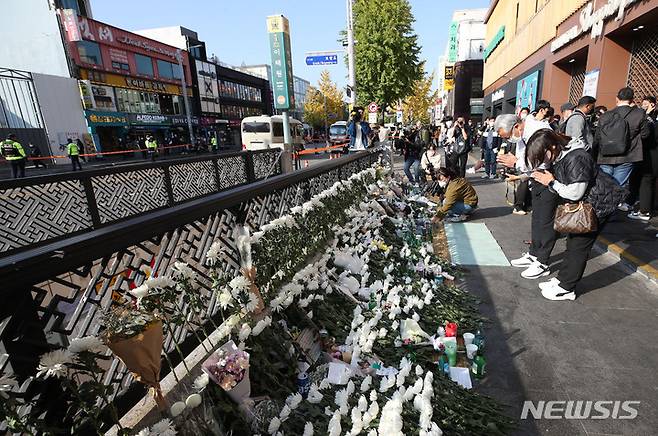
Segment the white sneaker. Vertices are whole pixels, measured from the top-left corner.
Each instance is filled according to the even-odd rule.
[[[481,179],[486,179],[490,178],[490,176],[486,174],[485,174],[481,176]]]
[[[537,261],[536,257],[528,253],[523,253],[523,254],[520,258],[512,260],[510,263],[513,267],[526,268],[533,264],[533,262]]]
[[[645,221],[645,222],[649,221],[651,217],[650,214],[646,213],[642,213],[638,211],[639,212],[632,212],[627,215],[629,219]]]
[[[514,208],[512,212],[513,214],[518,215],[527,215],[527,212],[521,209]]]
[[[560,283],[560,281],[556,278],[551,278],[549,281],[545,282],[539,283],[539,287],[543,292],[543,290],[552,288],[555,285],[559,285]]]
[[[550,271],[549,267],[536,260],[528,267],[528,268],[521,273],[521,277],[532,280],[549,275]]]
[[[460,216],[455,216],[446,218],[446,220],[447,222],[456,223],[462,222],[467,220],[467,216],[465,215],[458,215]]]
[[[572,301],[576,299],[575,292],[571,291],[567,291],[559,286],[559,284],[553,282],[551,286],[544,288],[541,292],[543,297],[549,300],[556,301],[563,301],[568,300]]]
[[[625,203],[621,203],[618,205],[618,209],[621,211],[627,212],[631,210],[631,206],[629,204]]]
[[[489,179],[494,179],[496,178],[495,174],[491,174],[490,176],[489,174]]]

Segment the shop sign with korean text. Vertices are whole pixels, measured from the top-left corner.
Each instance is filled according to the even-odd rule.
[[[289,25],[288,19],[282,15],[275,15],[267,18],[267,23],[271,53],[272,89],[274,96],[274,105],[276,109],[287,110],[294,107],[294,95],[292,66]]]
[[[458,53],[458,40],[459,26],[459,22],[452,22],[449,29],[449,39],[448,62],[453,63],[457,61]]]

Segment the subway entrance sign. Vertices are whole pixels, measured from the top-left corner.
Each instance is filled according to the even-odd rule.
[[[282,15],[276,15],[267,17],[267,24],[270,44],[271,56],[271,67],[272,75],[271,80],[274,97],[274,105],[276,109],[287,110],[294,107],[294,94],[290,36],[288,19]]]

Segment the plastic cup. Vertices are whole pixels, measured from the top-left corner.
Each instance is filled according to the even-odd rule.
[[[464,344],[467,345],[472,344],[475,336],[473,333],[465,333],[463,334]]]
[[[451,366],[456,366],[457,360],[457,346],[456,342],[452,341],[446,341],[445,343],[444,341],[445,350],[445,354],[447,355],[450,367]]]
[[[467,344],[466,347],[467,358],[472,360],[475,356],[478,350],[478,346],[473,344]]]

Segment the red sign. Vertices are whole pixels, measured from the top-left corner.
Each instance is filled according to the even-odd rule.
[[[68,36],[68,41],[78,41],[82,40],[78,26],[77,17],[76,12],[72,9],[64,9],[61,14],[65,30]]]
[[[371,102],[368,107],[368,111],[371,113],[377,113],[379,108],[378,109],[378,105],[374,102]]]
[[[116,62],[125,63],[125,64],[129,63],[128,56],[127,52],[125,51],[112,48],[110,48],[109,51],[110,56],[111,60]]]

